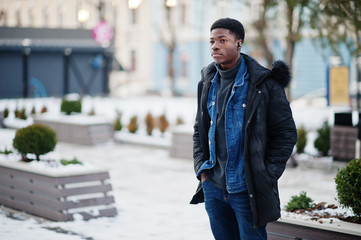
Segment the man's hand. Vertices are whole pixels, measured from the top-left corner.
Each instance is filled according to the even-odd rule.
[[[206,181],[207,177],[206,178],[206,173],[202,173],[201,176],[201,182],[204,183],[202,182]]]

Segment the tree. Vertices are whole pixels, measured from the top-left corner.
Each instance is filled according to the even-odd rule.
[[[293,56],[296,43],[302,39],[301,31],[304,26],[308,23],[308,17],[304,14],[305,10],[311,6],[311,0],[285,0],[281,1],[271,0],[262,0],[260,9],[259,18],[253,24],[259,35],[255,42],[260,47],[261,47],[265,57],[269,65],[273,62],[273,55],[269,48],[267,42],[266,31],[268,27],[267,22],[267,13],[271,10],[283,3],[286,12],[286,16],[285,23],[286,21],[287,32],[285,37],[286,47],[284,58],[292,72]],[[291,98],[290,86],[285,90],[287,90],[287,95],[290,100]]]
[[[174,72],[174,56],[176,45],[176,28],[173,23],[172,18],[172,10],[175,6],[168,4],[168,0],[164,0],[164,4],[166,12],[166,20],[168,27],[168,39],[166,40],[164,36],[160,36],[162,37],[162,41],[165,45],[167,47],[168,53],[168,76],[170,80],[171,84],[171,90],[173,95],[176,95],[175,75]]]
[[[328,44],[332,46],[333,50],[338,54],[338,45],[341,43],[345,43],[352,55],[356,56],[361,54],[361,13],[361,2],[357,0],[340,0],[336,1],[330,0],[319,0],[317,6],[314,5],[311,9],[310,26],[313,29],[317,32],[317,37],[321,39],[324,45]]]
[[[252,25],[255,29],[257,32],[257,36],[254,40],[255,45],[260,48],[267,62],[268,67],[272,67],[271,66],[274,60],[273,54],[270,49],[267,38],[266,33],[268,27],[267,22],[268,22],[267,15],[268,9],[270,9],[276,6],[277,2],[274,0],[263,0],[260,4],[259,8],[258,17],[252,24]]]
[[[361,19],[361,2],[358,0],[341,0],[337,1],[327,0],[322,0],[320,5],[312,8],[310,21],[310,25],[317,33],[317,37],[321,39],[323,47],[330,45],[335,53],[339,55],[339,44],[342,43],[346,45],[351,55],[358,58],[357,65],[357,80],[359,84],[361,81]],[[360,109],[360,94],[358,89],[357,92],[357,108]]]

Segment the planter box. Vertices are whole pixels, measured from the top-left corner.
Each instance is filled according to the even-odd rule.
[[[0,204],[55,221],[70,221],[74,220],[73,214],[80,214],[86,220],[92,218],[117,215],[117,211],[114,206],[114,197],[110,195],[112,188],[111,184],[107,182],[109,175],[106,170],[79,170],[66,173],[59,173],[48,171],[44,169],[36,169],[32,170],[29,164],[21,162],[0,162]]]
[[[338,160],[349,161],[355,158],[355,145],[356,143],[358,130],[357,127],[343,126],[335,126],[330,128],[330,143],[331,153],[335,160]]]
[[[178,126],[172,133],[172,144],[170,150],[170,156],[173,157],[189,159],[193,159],[193,131],[192,127],[188,126]]]
[[[43,116],[34,118],[34,123],[38,123],[46,125],[56,131],[57,137],[59,141],[82,144],[87,144],[89,145],[106,142],[113,138],[114,131],[112,123],[109,122],[102,118],[95,116],[72,115],[68,116],[64,115],[57,116]]]
[[[299,219],[288,217],[283,217],[278,221],[267,224],[267,232],[269,240],[296,239],[301,239],[316,240],[325,239],[330,240],[343,239],[352,240],[361,239],[361,229],[360,224],[356,224],[345,222],[339,222],[327,223],[329,222],[320,223],[316,221]]]

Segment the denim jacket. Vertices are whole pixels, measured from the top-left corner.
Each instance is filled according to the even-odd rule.
[[[236,76],[232,90],[226,105],[225,118],[226,139],[227,153],[228,156],[226,166],[226,188],[229,193],[235,193],[247,190],[244,167],[244,135],[245,127],[244,120],[249,77],[247,71],[247,67],[242,56],[242,61]],[[208,135],[210,155],[210,159],[202,164],[197,174],[199,175],[214,167],[216,163],[215,140],[215,130],[217,115],[217,91],[219,75],[219,72],[217,72],[211,82],[211,85],[209,90],[207,103],[208,113],[211,120]]]

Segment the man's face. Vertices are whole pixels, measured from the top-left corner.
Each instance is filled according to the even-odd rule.
[[[240,47],[238,47],[238,43],[241,43],[242,41],[236,39],[235,35],[230,32],[230,30],[222,28],[216,28],[211,31],[210,40],[210,45],[211,55],[217,65],[219,63],[223,70],[227,70],[235,66],[240,56]]]

